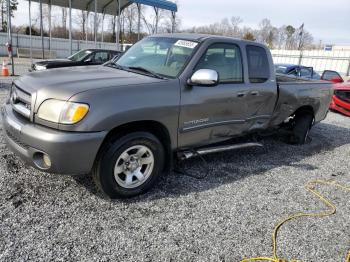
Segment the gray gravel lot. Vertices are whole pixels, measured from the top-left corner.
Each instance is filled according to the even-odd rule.
[[[194,158],[185,165],[198,175],[210,172],[207,178],[199,180],[173,173],[166,176],[154,190],[145,195],[127,201],[109,201],[97,194],[89,176],[76,177],[46,174],[26,166],[5,147],[2,135],[0,142],[0,261],[195,261],[240,261],[243,257],[272,255],[271,233],[275,224],[290,214],[301,211],[320,211],[326,207],[304,190],[304,184],[313,179],[332,179],[350,186],[350,119],[331,112],[327,119],[311,131],[312,142],[304,146],[290,146],[273,137],[264,139],[265,149],[248,149],[205,156],[210,168],[204,168],[200,160]],[[278,252],[282,257],[304,261],[345,261],[345,256],[350,247],[350,217],[349,194],[336,189],[320,188],[337,206],[337,215],[325,218],[308,218],[292,221],[282,227],[279,235]],[[1,87],[0,92],[1,104],[7,91]]]

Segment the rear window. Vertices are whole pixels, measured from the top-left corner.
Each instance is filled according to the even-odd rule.
[[[251,45],[247,45],[246,49],[247,53],[249,79],[251,83],[261,83],[265,82],[269,79],[270,75],[270,68],[268,58],[265,49],[261,47]]]

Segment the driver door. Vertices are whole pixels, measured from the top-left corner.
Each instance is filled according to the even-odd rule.
[[[242,58],[242,54],[239,46],[232,43],[215,43],[208,47],[204,54],[195,68],[194,72],[200,69],[211,69],[217,71],[219,76],[219,83],[215,86],[196,86],[186,87],[182,90],[181,99],[181,108],[179,122],[179,147],[194,147],[225,140],[229,137],[233,136],[242,132],[246,129],[247,124],[245,120],[246,116],[247,108],[246,98],[249,91],[244,83]]]

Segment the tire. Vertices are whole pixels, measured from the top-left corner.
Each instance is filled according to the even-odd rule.
[[[136,132],[124,136],[108,143],[101,149],[92,171],[92,175],[96,185],[100,191],[112,199],[117,198],[127,198],[139,195],[146,192],[155,185],[162,173],[164,165],[164,148],[161,142],[152,134],[145,132]]]
[[[301,145],[306,143],[307,139],[313,123],[314,119],[313,115],[308,113],[303,113],[305,114],[300,114],[295,116],[294,123],[294,125],[292,129],[292,134],[290,138],[291,145],[292,144]]]

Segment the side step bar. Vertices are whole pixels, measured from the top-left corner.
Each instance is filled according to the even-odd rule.
[[[182,160],[188,159],[194,157],[198,155],[203,155],[220,152],[228,151],[238,149],[254,147],[263,147],[263,144],[255,142],[249,142],[247,143],[243,143],[230,145],[226,145],[213,147],[203,148],[196,150],[191,151],[187,150],[178,153],[179,158]]]

